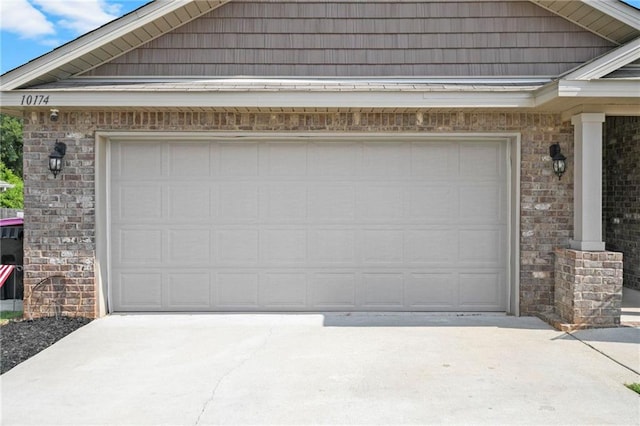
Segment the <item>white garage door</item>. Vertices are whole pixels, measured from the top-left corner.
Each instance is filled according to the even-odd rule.
[[[507,213],[506,143],[497,140],[433,141],[410,140],[370,142],[349,139],[338,141],[126,141],[112,142],[110,172],[110,286],[113,311],[502,311],[506,310]]]

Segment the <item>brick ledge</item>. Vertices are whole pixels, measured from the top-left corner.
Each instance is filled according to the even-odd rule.
[[[539,313],[535,315],[542,320],[550,325],[558,331],[569,332],[588,329],[607,328],[614,328],[634,326],[627,323],[619,325],[602,325],[583,323],[575,323],[575,324],[564,322],[557,314],[553,313]]]

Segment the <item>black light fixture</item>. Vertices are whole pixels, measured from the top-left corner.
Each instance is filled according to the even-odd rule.
[[[61,172],[62,168],[62,161],[65,155],[66,151],[66,144],[57,140],[53,149],[49,156],[49,169],[53,174],[55,179],[60,172]]]
[[[565,172],[566,168],[566,157],[561,153],[561,149],[559,143],[555,143],[550,146],[550,154],[553,164],[553,168],[554,172],[558,177],[560,181],[561,177]]]

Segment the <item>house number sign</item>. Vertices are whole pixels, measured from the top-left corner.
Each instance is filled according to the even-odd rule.
[[[21,101],[20,105],[36,106],[39,105],[48,105],[49,101],[49,95],[23,95]]]

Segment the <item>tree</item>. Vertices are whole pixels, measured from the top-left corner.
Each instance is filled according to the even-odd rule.
[[[1,180],[14,185],[15,186],[4,191],[0,191],[0,207],[16,209],[22,209],[24,206],[23,183],[22,179],[10,170],[4,163],[0,161],[0,180]]]
[[[0,113],[0,161],[18,177],[23,177],[23,139],[22,124],[19,119],[6,115]]]

